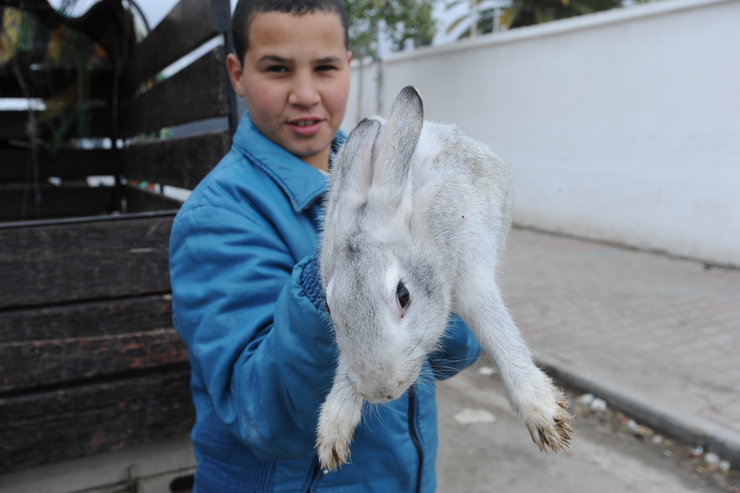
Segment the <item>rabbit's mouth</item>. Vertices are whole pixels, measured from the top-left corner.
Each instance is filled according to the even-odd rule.
[[[363,392],[358,392],[364,399],[371,403],[381,404],[389,402],[396,399],[404,394],[408,386],[403,383],[405,382],[397,382],[394,389],[390,390],[392,385],[381,386],[375,389],[371,393]]]
[[[414,379],[403,378],[399,379],[397,375],[395,378],[384,378],[377,375],[373,376],[367,375],[362,379],[349,370],[348,375],[348,379],[350,383],[355,390],[362,398],[371,403],[380,404],[386,403],[396,399],[403,395]]]

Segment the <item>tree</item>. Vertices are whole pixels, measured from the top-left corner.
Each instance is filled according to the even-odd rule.
[[[435,22],[432,16],[432,12],[435,0],[393,0],[389,1],[375,0],[343,0],[349,23],[350,49],[356,58],[360,59],[367,56],[377,57],[377,41],[381,32],[387,36],[398,48],[402,47],[407,40],[413,40],[416,45],[429,45],[435,33]]]
[[[429,45],[435,33],[435,22],[432,16],[433,6],[436,0],[342,0],[348,17],[349,31],[349,47],[355,59],[360,61],[369,56],[378,59],[378,40],[381,33],[388,37],[398,49],[402,48],[407,40],[411,40],[418,45]],[[358,118],[363,116],[362,100],[363,96],[364,64],[360,62],[357,95],[357,110]]]

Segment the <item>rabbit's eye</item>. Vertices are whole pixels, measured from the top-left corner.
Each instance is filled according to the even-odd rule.
[[[402,308],[405,309],[408,305],[410,301],[410,295],[408,290],[403,283],[399,283],[397,289],[397,298]]]

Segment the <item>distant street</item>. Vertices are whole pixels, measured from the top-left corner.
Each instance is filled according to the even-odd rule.
[[[698,262],[518,228],[512,229],[498,279],[504,299],[536,360],[566,385],[596,393],[609,404],[605,412],[587,411],[575,421],[576,434],[569,452],[549,455],[538,452],[522,422],[511,412],[497,377],[479,376],[477,366],[438,387],[440,415],[439,493],[474,493],[490,491],[511,493],[548,492],[740,492],[740,367],[737,363],[740,335],[740,270],[704,265]],[[458,424],[453,417],[465,408],[489,410],[498,419],[492,424]],[[682,437],[682,441],[653,437],[652,433]],[[633,436],[644,425],[652,426],[640,439]],[[721,472],[719,462],[731,467],[728,472]],[[629,409],[630,417],[616,412]]]
[[[481,363],[466,372],[438,385],[440,444],[438,459],[438,493],[481,493],[488,492],[511,493],[595,493],[619,493],[628,492],[651,493],[685,493],[694,492],[719,493],[727,490],[710,485],[681,466],[673,458],[665,457],[658,447],[652,447],[627,434],[613,434],[609,428],[594,418],[576,418],[576,433],[567,452],[545,454],[540,452],[532,441],[522,421],[511,411],[498,378],[479,376],[476,369]],[[491,411],[497,419],[491,424],[459,424],[453,417],[465,408]]]

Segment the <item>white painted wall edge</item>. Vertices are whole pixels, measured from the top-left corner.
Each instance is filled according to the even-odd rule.
[[[660,0],[653,3],[641,4],[582,15],[514,29],[489,35],[480,36],[473,39],[465,39],[451,44],[431,47],[421,47],[411,51],[393,52],[381,61],[386,64],[398,63],[413,59],[434,56],[493,45],[502,44],[548,36],[584,29],[593,28],[648,17],[727,3],[734,3],[740,0]]]

